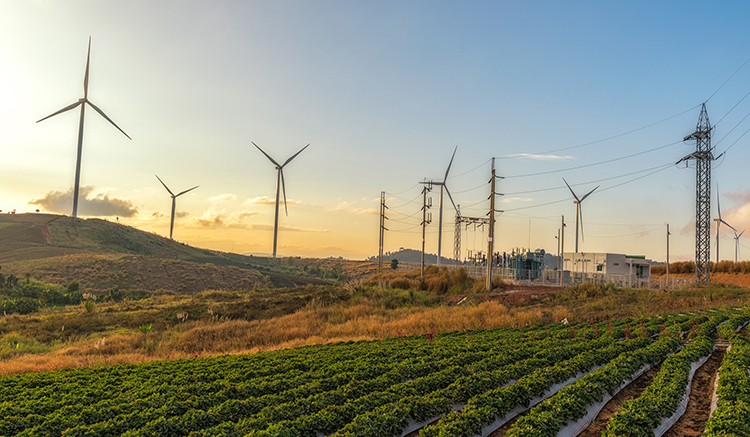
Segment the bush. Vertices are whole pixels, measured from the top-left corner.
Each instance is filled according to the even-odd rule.
[[[390,281],[389,285],[391,288],[400,289],[406,290],[412,287],[412,283],[409,279],[404,277],[399,277],[401,278],[395,278]]]
[[[92,300],[86,300],[83,305],[87,313],[92,313],[95,311],[96,307],[96,305],[94,301]]]

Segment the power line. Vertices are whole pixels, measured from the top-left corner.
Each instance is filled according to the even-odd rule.
[[[746,98],[750,95],[750,91],[744,95],[725,115],[717,122],[713,125],[713,129],[714,128],[730,113]]]
[[[407,202],[397,206],[389,207],[389,209],[397,209],[410,204],[414,202],[421,194],[422,193],[420,193],[412,199],[407,201]],[[393,196],[393,197],[397,197],[404,200],[408,200],[405,198],[397,196]]]
[[[549,174],[572,170],[576,170],[609,163],[630,158],[652,152],[682,143],[684,141],[678,141],[664,145],[654,148],[624,156],[594,163],[588,164],[562,169],[517,175],[509,176],[505,176],[505,179],[519,178],[524,177],[536,176]]]
[[[613,189],[626,184],[642,179],[665,170],[669,168],[669,166],[667,166],[659,169],[647,174],[615,185],[599,190],[600,193],[608,190]]]
[[[454,175],[449,177],[449,179],[451,179],[465,175],[474,171],[480,168],[486,164],[491,161],[492,157],[472,169],[462,173]]]
[[[405,190],[397,193],[391,193],[387,192],[387,193],[397,197],[399,195],[405,193],[418,186],[419,184],[420,183],[416,183],[416,184]]]
[[[718,93],[735,75],[749,62],[750,62],[750,58],[748,58],[724,83],[704,102],[706,103],[714,97],[714,95]]]
[[[609,187],[598,190],[597,194],[602,192],[616,188],[621,186],[644,178],[665,170],[670,167],[663,167],[654,171],[642,176],[637,177]],[[553,204],[560,203],[573,199],[572,197],[568,197],[568,198],[556,201],[553,201],[540,204],[532,205],[511,209],[505,209],[504,212],[511,212],[521,210],[529,209]]]
[[[632,130],[619,134],[602,139],[581,144],[547,151],[543,152],[533,153],[535,155],[540,155],[554,153],[562,151],[570,150],[591,145],[596,144],[614,139],[634,133],[648,128],[667,121],[680,116],[702,106],[699,104],[679,113],[658,121]],[[505,156],[497,159],[507,159],[518,158],[522,156]]]
[[[624,174],[596,180],[574,184],[571,186],[576,186],[589,185],[595,183],[616,179],[623,177],[632,176],[632,175],[649,171],[665,167],[670,167],[675,164],[671,162],[659,166],[653,167],[646,169]],[[563,186],[556,186],[558,187],[553,187],[531,190],[522,191],[514,192],[509,192],[503,193],[508,196],[511,195],[516,195],[533,193],[550,191],[563,190],[566,188]]]
[[[633,236],[641,236],[663,229],[663,225],[658,225],[658,227],[654,227],[654,229],[637,232],[628,234],[613,236],[590,236],[590,238],[602,239],[613,238],[621,238]],[[587,226],[590,225],[587,222]]]
[[[721,153],[724,154],[730,149],[741,139],[749,132],[750,132],[750,128],[747,130],[728,147]]]

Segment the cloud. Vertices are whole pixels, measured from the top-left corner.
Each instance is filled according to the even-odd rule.
[[[750,189],[746,189],[744,190],[738,190],[728,193],[723,194],[723,196],[732,201],[738,203],[744,203],[742,204],[750,203]]]
[[[282,226],[278,226],[280,231],[289,232],[295,232],[318,233],[326,233],[331,232],[328,230],[324,230],[304,228],[298,228]],[[265,224],[253,224],[248,227],[253,230],[264,231],[273,231],[273,226]]]
[[[499,201],[502,203],[527,202],[530,202],[534,200],[533,198],[514,197],[510,197],[508,198],[503,198]]]
[[[165,215],[159,212],[155,212],[152,214],[152,218],[160,218],[165,217]]]
[[[275,205],[275,199],[267,196],[261,196],[257,197],[247,200],[243,205]],[[294,205],[301,204],[301,202],[290,199],[286,200],[287,205]],[[280,203],[283,204],[283,198],[280,198]]]
[[[373,208],[369,208],[355,207],[353,202],[342,202],[337,205],[333,207],[326,207],[326,211],[333,212],[344,212],[352,214],[363,215],[379,215],[379,210]]]
[[[735,202],[735,205],[727,210],[722,211],[722,219],[729,223],[733,227],[737,229],[738,233],[746,229],[750,229],[750,190],[739,190],[723,195],[727,198]]]
[[[99,193],[92,197],[95,186],[86,186],[80,187],[79,198],[79,211],[81,215],[96,216],[107,216],[132,217],[138,214],[136,206],[129,200],[117,197],[110,197],[109,193]],[[73,198],[73,187],[66,192],[58,191],[52,191],[37,199],[32,199],[28,204],[40,206],[43,210],[61,213],[68,213],[71,211]]]
[[[533,160],[546,161],[560,161],[576,159],[576,158],[572,156],[562,155],[555,155],[535,154],[531,154],[524,153],[520,154],[507,155],[511,158],[517,157],[524,158]]]
[[[194,217],[188,220],[188,225],[198,227],[221,227],[244,228],[251,228],[253,225],[247,220],[251,217],[262,214],[260,211],[252,211],[246,210],[234,212],[227,214],[225,209],[218,211],[211,207],[199,217]]]
[[[183,218],[188,216],[190,212],[184,211],[181,212],[179,211],[175,213],[175,216],[178,218]]]
[[[220,213],[215,212],[211,208],[205,212],[199,217],[193,217],[188,220],[188,225],[198,227],[213,227],[222,226],[225,224],[221,218]]]
[[[225,193],[217,196],[210,197],[209,200],[216,203],[230,202],[235,201],[238,199],[237,195],[230,193]]]

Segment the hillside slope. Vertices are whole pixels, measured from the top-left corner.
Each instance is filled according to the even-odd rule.
[[[4,273],[21,277],[28,273],[36,279],[50,283],[64,285],[75,279],[79,281],[84,289],[102,292],[115,286],[142,291],[164,290],[180,293],[193,293],[213,289],[232,291],[256,288],[291,287],[308,284],[326,284],[331,282],[313,277],[286,274],[279,260],[227,253],[197,248],[127,226],[98,219],[83,219],[47,214],[0,214],[0,263]]]

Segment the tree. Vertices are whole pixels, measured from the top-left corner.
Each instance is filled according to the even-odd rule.
[[[394,271],[395,270],[398,268],[398,260],[396,259],[392,259],[391,262],[391,267]]]

